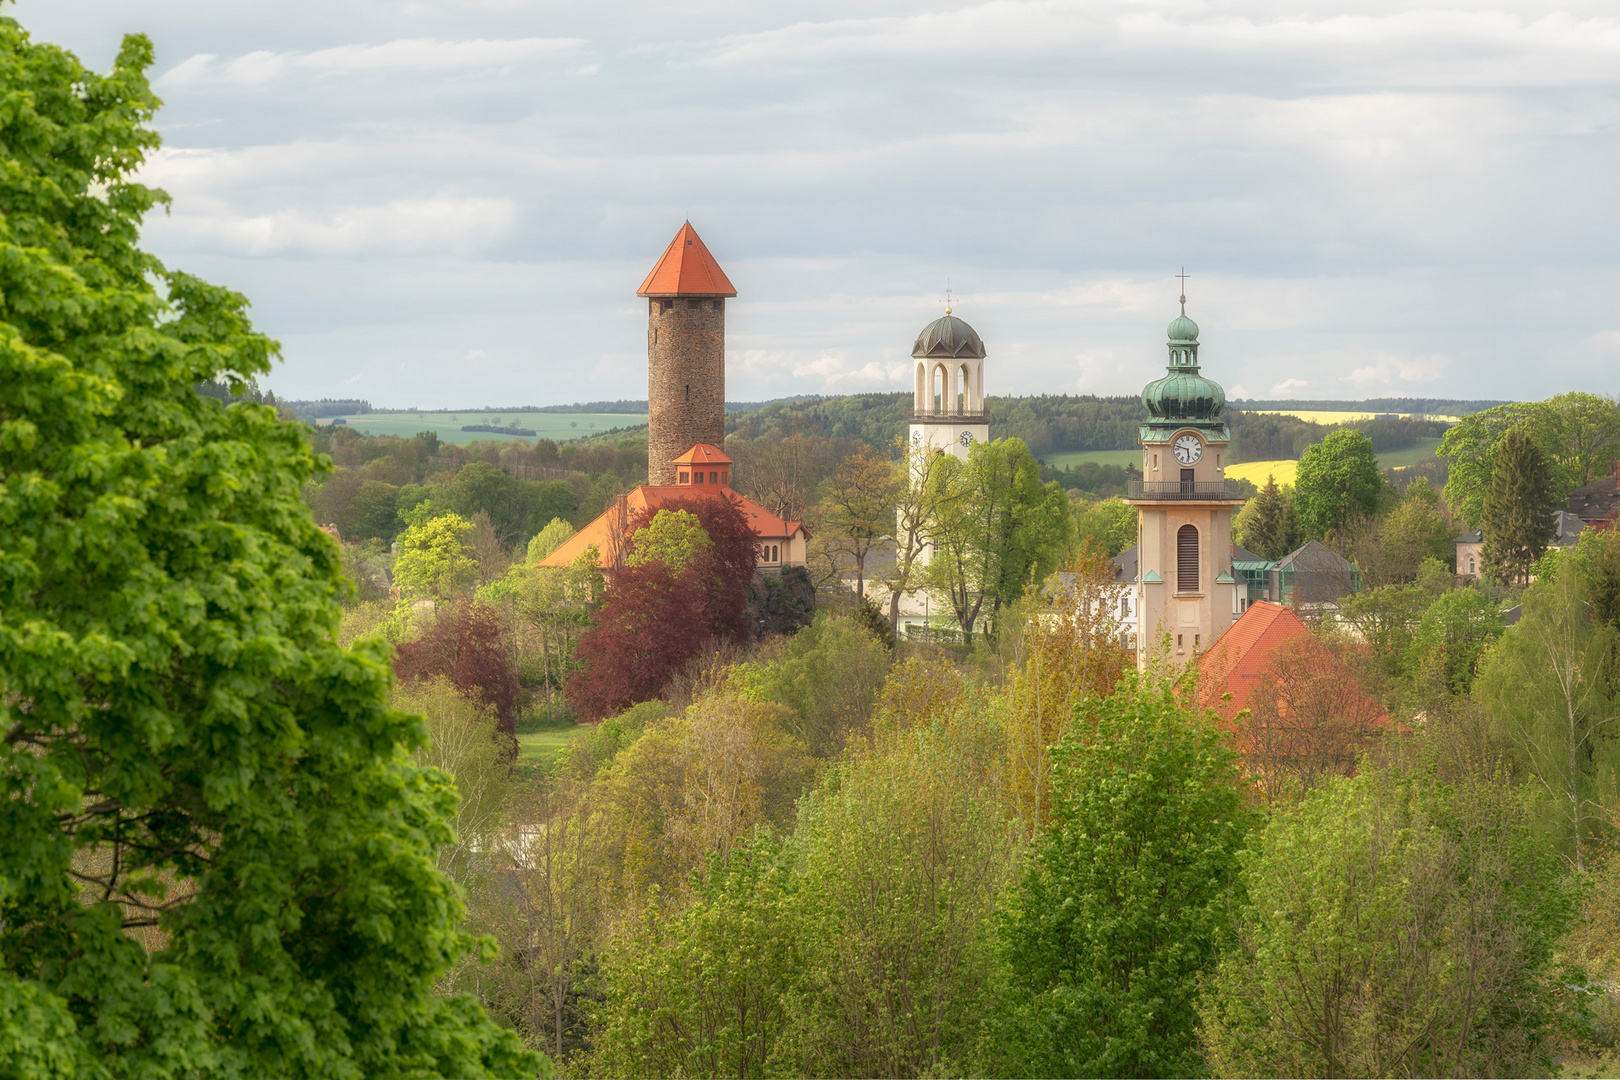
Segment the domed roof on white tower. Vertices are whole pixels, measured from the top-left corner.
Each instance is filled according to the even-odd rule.
[[[917,358],[966,358],[983,359],[986,354],[982,340],[974,329],[964,321],[948,313],[929,324],[922,330],[915,342],[912,357]]]

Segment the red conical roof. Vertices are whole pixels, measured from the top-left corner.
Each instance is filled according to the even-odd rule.
[[[678,296],[687,295],[735,297],[737,292],[688,221],[683,225],[637,292],[637,296]]]

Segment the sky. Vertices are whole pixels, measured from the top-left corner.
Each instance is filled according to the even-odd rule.
[[[690,220],[739,290],[727,311],[728,400],[910,389],[910,345],[947,298],[986,340],[988,393],[1133,393],[1160,373],[1182,267],[1206,373],[1236,398],[1438,397],[1532,399],[1567,390],[1620,392],[1620,9],[1613,3],[1268,3],[1251,0],[993,0],[988,3],[554,0],[21,0],[5,10],[31,32],[105,71],[129,31],[153,39],[162,146],[142,174],[173,197],[172,213],[148,220],[145,244],[167,263],[246,293],[257,325],[282,343],[283,362],[263,384],[285,398],[362,397],[381,407],[507,407],[646,397],[646,308],[634,291],[683,221]]]

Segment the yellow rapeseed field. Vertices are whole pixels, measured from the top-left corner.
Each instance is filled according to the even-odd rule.
[[[1260,414],[1293,416],[1306,421],[1327,425],[1344,423],[1371,418],[1375,415],[1384,415],[1369,412],[1312,410],[1251,410]],[[1455,422],[1458,417],[1433,414],[1398,413],[1401,418],[1408,418],[1418,415],[1431,419]]]
[[[1250,462],[1227,466],[1224,474],[1231,479],[1247,479],[1262,489],[1265,485],[1268,475],[1274,476],[1279,485],[1294,485],[1299,462],[1292,460],[1275,460],[1271,461]]]

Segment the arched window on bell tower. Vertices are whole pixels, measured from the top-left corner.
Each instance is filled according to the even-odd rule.
[[[1191,524],[1185,524],[1177,531],[1177,591],[1181,593],[1197,593],[1199,589],[1199,536],[1197,528]]]

